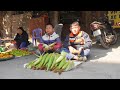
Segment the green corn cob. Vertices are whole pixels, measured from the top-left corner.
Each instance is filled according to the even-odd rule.
[[[37,58],[36,60],[32,65],[32,69],[36,70],[37,66],[39,65],[42,60],[43,56],[41,58]]]
[[[52,70],[54,72],[58,72],[58,67],[61,62],[59,62],[55,64]]]
[[[36,60],[34,60],[30,62],[26,65],[26,69],[27,68],[31,69],[33,64]]]
[[[44,66],[43,64],[45,63],[46,59],[47,58],[49,54],[47,54],[49,53],[45,54],[43,60],[41,62],[41,69],[45,67]]]
[[[56,53],[55,52],[55,57],[51,67],[50,69],[54,69],[52,68],[54,67],[56,63],[55,63],[57,59],[58,57],[59,59],[60,54]]]
[[[34,53],[34,55],[38,57],[39,59],[40,56]]]
[[[66,71],[68,71],[74,67],[74,63],[75,62],[71,61],[70,62],[65,70]]]
[[[34,66],[40,63],[42,59],[43,56],[41,55],[33,64]]]
[[[59,76],[63,71],[64,73],[64,71],[70,63],[70,59],[69,61],[64,63],[63,67],[61,69],[54,71],[57,72],[59,73]]]
[[[64,58],[65,58],[67,53],[63,51],[62,51],[60,56],[56,61],[56,63],[59,62]]]
[[[58,69],[61,69],[66,62],[66,58],[64,58],[60,63],[58,67]]]
[[[49,46],[47,44],[43,44],[44,49],[45,48]]]
[[[59,61],[57,64],[56,62],[52,69],[52,71],[55,71],[59,65],[60,63]]]
[[[57,72],[55,73],[59,72],[60,75],[63,70],[62,69],[63,66],[66,62],[66,58],[64,58],[54,70],[54,72]]]
[[[39,59],[37,58],[34,60],[29,62],[28,65],[33,63],[34,62],[35,62]]]
[[[70,61],[67,62],[63,65],[62,70],[65,70],[69,64]]]
[[[62,68],[56,71],[57,72],[58,72],[59,76],[63,71],[64,73],[64,71],[67,67],[69,64],[69,62],[65,62]]]
[[[36,66],[37,70],[39,67],[40,69],[43,64],[48,54],[48,53],[44,55],[43,56],[43,57],[40,63],[38,63],[40,64]]]
[[[54,58],[54,53],[53,53],[47,65],[47,72],[49,70],[52,64],[55,57]]]
[[[43,59],[44,55],[40,55],[39,59],[38,57],[37,59],[38,59],[34,64],[34,66],[38,66],[41,62]]]
[[[51,69],[54,65],[55,59],[56,61],[57,54],[55,52],[54,56],[55,56],[52,64],[50,68],[51,71],[53,69]]]
[[[27,66],[31,67],[35,66],[35,63],[38,62],[39,58],[37,58],[33,61],[29,62],[29,65]]]
[[[42,65],[46,67],[46,65],[48,62],[52,54],[48,54],[47,59],[46,57],[44,64]]]
[[[53,43],[48,46],[51,47],[55,45],[57,43]]]

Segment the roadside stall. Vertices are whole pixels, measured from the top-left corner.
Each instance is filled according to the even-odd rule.
[[[60,53],[62,54],[56,53],[47,53],[43,55],[38,56],[36,59],[29,62],[25,64],[24,63],[24,68],[30,69],[33,70],[45,70],[47,73],[47,71],[51,71],[55,73],[61,74],[62,72],[66,72],[74,69],[78,67],[77,66],[83,63],[83,61],[69,60],[66,59],[66,54],[63,50],[63,52]]]
[[[2,44],[1,42],[0,47],[0,61],[10,60],[15,58],[25,56],[30,55],[33,53],[27,49],[29,48],[23,49],[16,49],[16,47],[10,42],[14,39],[10,38],[4,38],[6,39],[1,39]]]
[[[35,70],[39,70],[52,71],[55,73],[57,73],[62,74],[60,73],[65,72],[71,70],[75,68],[83,62],[72,60],[68,60],[66,59],[66,55],[67,53],[63,51],[60,53],[44,53],[40,55],[35,54],[35,52],[37,49],[37,47],[34,47],[31,43],[27,48],[23,49],[18,49],[7,47],[6,49],[6,46],[5,46],[1,48],[3,50],[0,53],[0,61],[2,61],[11,60],[15,58],[19,58],[25,56],[32,55],[32,54],[36,55],[36,59],[25,64],[24,63],[24,68]],[[7,41],[9,42],[13,39],[1,39],[5,42]]]
[[[57,73],[62,74],[60,73],[65,72],[71,70],[75,68],[83,62],[84,61],[69,60],[66,58],[67,53],[64,51],[60,52],[62,53],[55,53],[57,52],[52,53],[48,53],[44,52],[40,55],[38,55],[34,54],[38,57],[36,59],[29,62],[25,64],[24,63],[24,68],[35,70],[39,70],[52,71],[55,73]],[[55,44],[51,44],[47,46],[45,46],[45,49],[49,48],[49,46],[53,46]]]

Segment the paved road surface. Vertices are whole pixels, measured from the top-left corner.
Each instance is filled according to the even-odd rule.
[[[14,60],[2,61],[0,63],[0,79],[120,79],[120,39],[117,44],[113,46],[110,47],[113,47],[107,50],[106,50],[101,47],[97,45],[93,45],[91,52],[91,55],[88,61],[80,65],[75,69],[67,72],[65,72],[60,75],[52,72],[48,72],[39,70],[32,70],[26,69],[22,66],[26,63],[30,61],[35,59],[37,57],[35,56],[29,56],[13,59]]]

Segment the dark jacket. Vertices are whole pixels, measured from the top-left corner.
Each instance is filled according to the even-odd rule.
[[[78,47],[75,49],[82,47],[84,47],[84,49],[90,49],[92,45],[92,41],[89,36],[86,32],[82,31],[83,32],[81,36],[82,37],[84,38],[85,42],[85,43],[86,44],[82,45],[79,43],[72,42],[71,44],[70,40],[69,42],[70,38],[77,38],[75,37],[70,37],[70,35],[67,35],[63,45],[63,47],[68,48],[68,46],[72,46],[75,47],[73,46]]]
[[[20,35],[19,36],[18,32],[14,39],[15,41],[19,43],[26,42],[27,44],[28,45],[29,45],[28,36],[27,32],[26,31],[22,31],[24,32]]]

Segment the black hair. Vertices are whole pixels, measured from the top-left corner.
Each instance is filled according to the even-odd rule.
[[[54,28],[53,24],[49,23],[47,23],[46,26],[49,25],[53,26],[51,27]]]
[[[73,21],[71,25],[70,23],[70,27],[74,24],[80,26],[80,25],[78,21],[74,21],[74,23]]]
[[[24,33],[25,29],[24,31],[23,27],[18,27],[18,29],[21,29]]]

